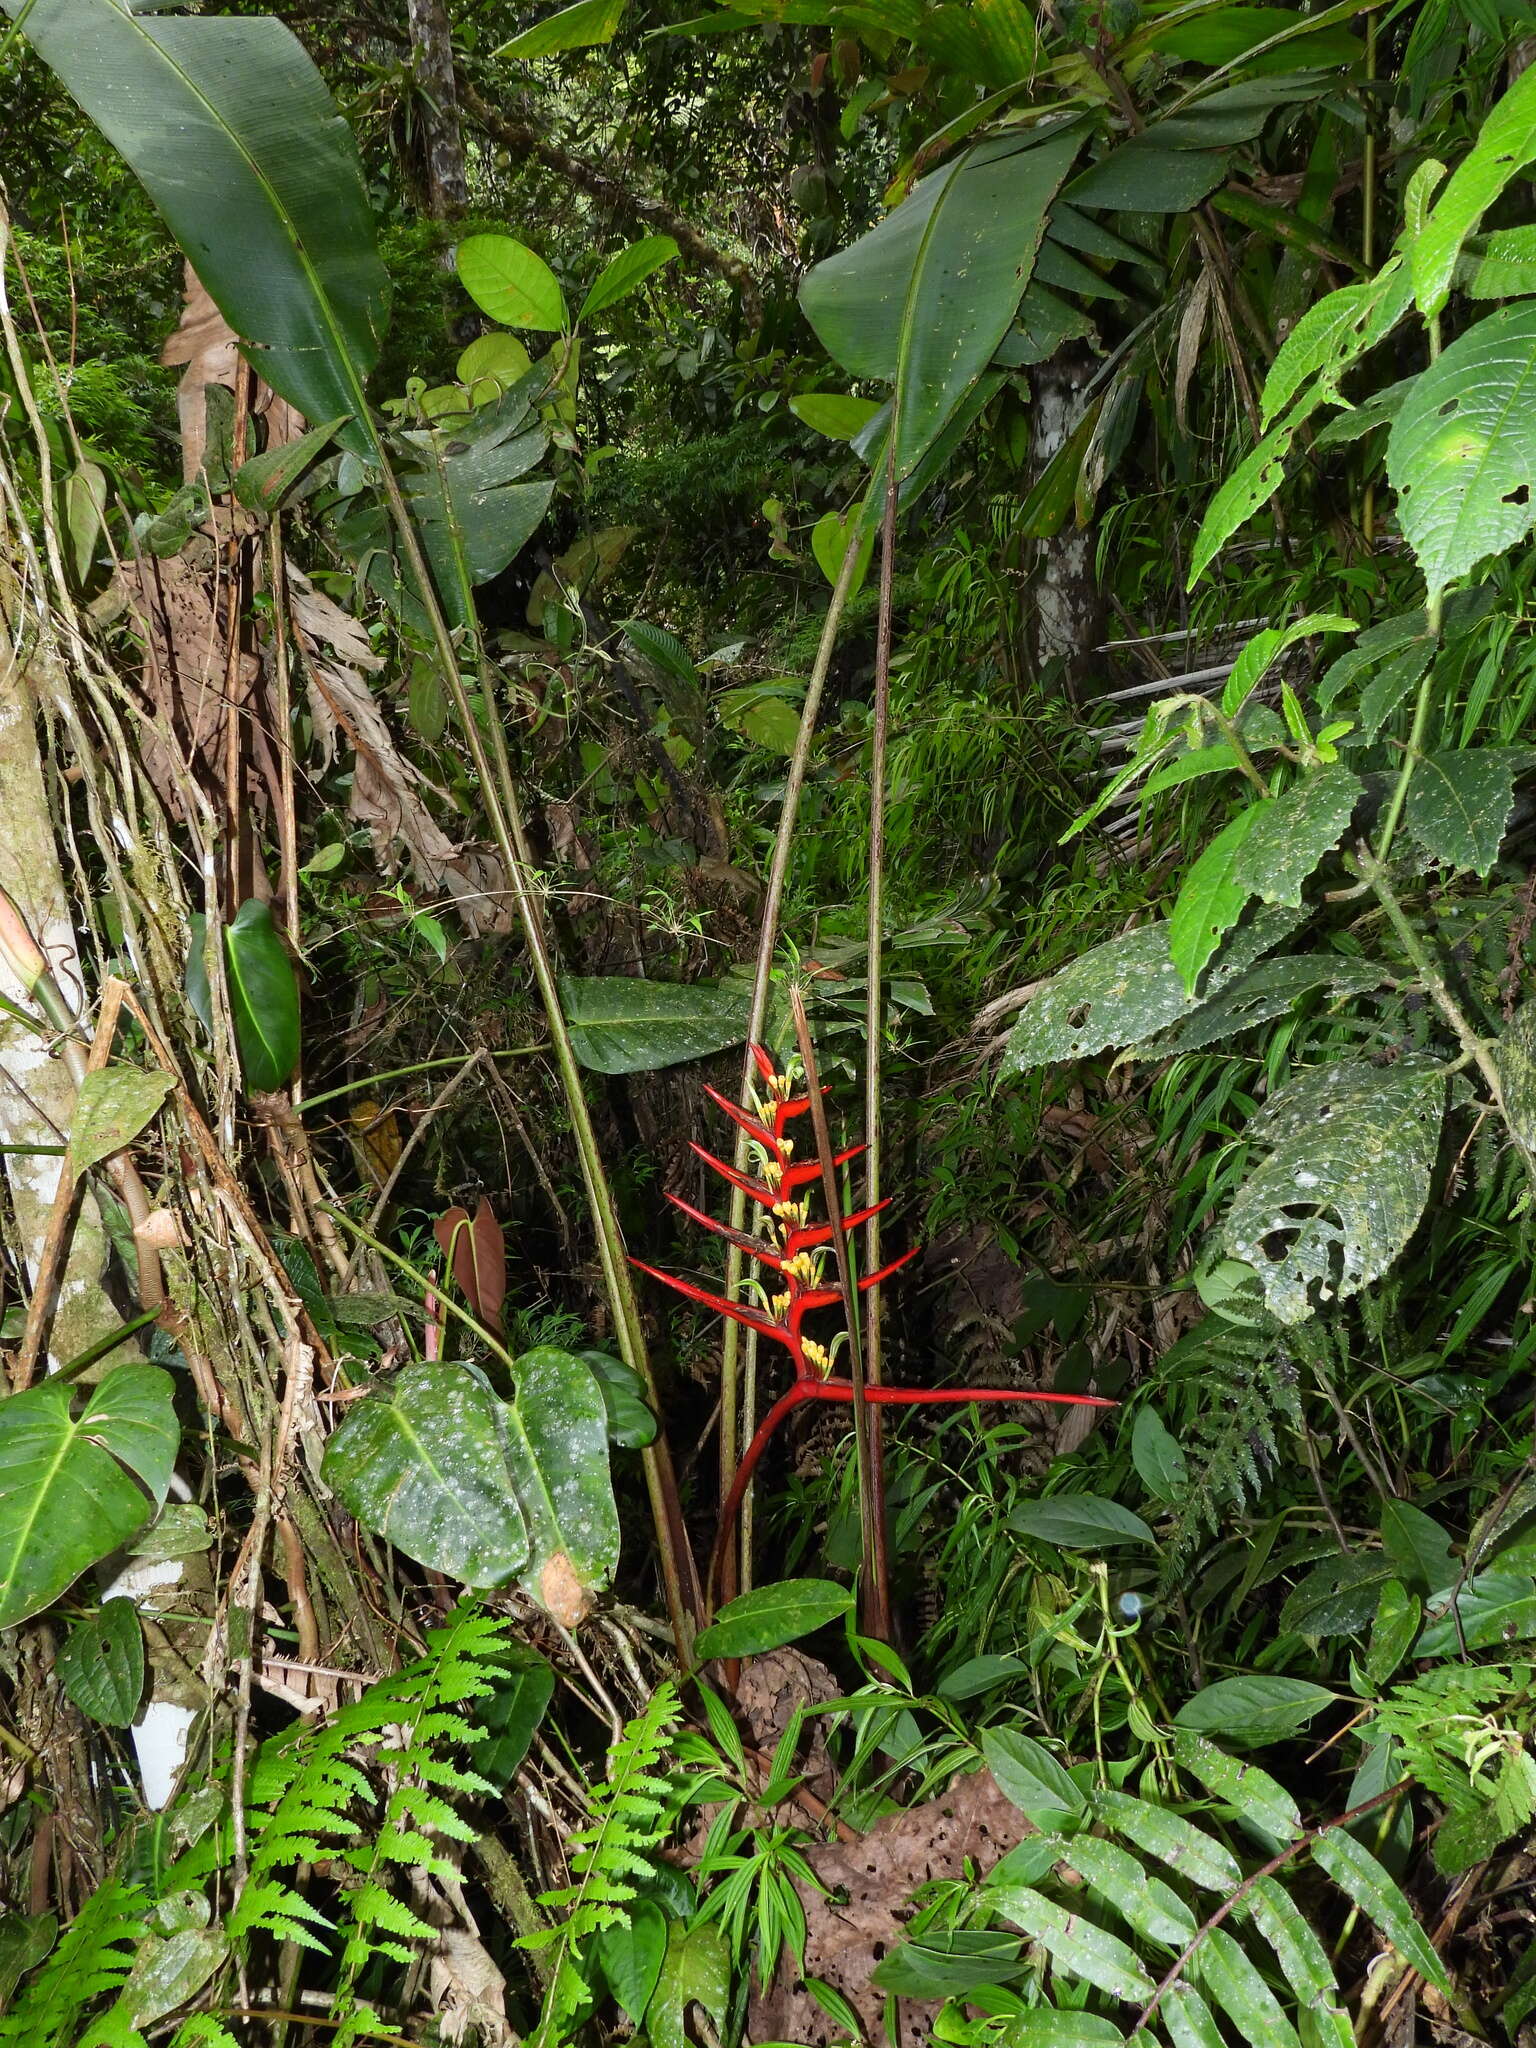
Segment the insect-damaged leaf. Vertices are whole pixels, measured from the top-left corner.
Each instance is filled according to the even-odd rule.
[[[129,1145],[154,1118],[174,1085],[172,1076],[160,1070],[146,1071],[129,1067],[114,1067],[87,1074],[81,1083],[70,1131],[70,1149],[73,1168],[77,1175]]]
[[[1017,1073],[1051,1061],[1087,1057],[1110,1046],[1134,1046],[1191,1014],[1290,933],[1299,920],[1293,912],[1264,908],[1239,931],[1204,978],[1197,996],[1187,992],[1170,948],[1169,925],[1163,922],[1145,925],[1090,950],[1049,980],[1032,999],[1009,1038],[1003,1070]]]
[[[1231,883],[1261,897],[1264,902],[1300,906],[1302,885],[1346,829],[1363,786],[1349,769],[1335,763],[1308,775],[1278,797],[1255,805],[1255,823],[1231,862]]]
[[[1422,757],[1417,763],[1404,811],[1405,822],[1430,857],[1457,868],[1486,875],[1497,857],[1513,805],[1514,778],[1536,759],[1536,751],[1522,747],[1495,747],[1443,752]]]
[[[1273,1149],[1237,1192],[1222,1235],[1223,1251],[1257,1271],[1271,1312],[1288,1324],[1303,1321],[1318,1304],[1354,1294],[1385,1271],[1405,1245],[1424,1209],[1439,1132],[1446,1085],[1433,1059],[1414,1055],[1382,1070],[1361,1061],[1343,1061],[1302,1073],[1279,1092],[1249,1125],[1250,1138]]]

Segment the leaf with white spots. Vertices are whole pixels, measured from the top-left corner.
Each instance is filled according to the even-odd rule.
[[[1084,1979],[1109,1996],[1127,2001],[1150,1998],[1155,1986],[1132,1949],[1123,1940],[1028,1886],[1001,1886],[988,1891],[987,1902],[994,1912],[1018,1927],[1047,1952],[1055,1968],[1070,1978]]]
[[[1364,993],[1385,981],[1385,971],[1368,963],[1322,954],[1294,954],[1261,961],[1144,1049],[1148,1057],[1168,1058],[1215,1043],[1288,1013],[1302,997],[1320,988],[1335,995]]]
[[[1187,991],[1170,947],[1170,927],[1165,921],[1142,926],[1090,950],[1053,977],[1034,996],[1012,1032],[1004,1056],[1004,1072],[1021,1072],[1052,1061],[1087,1057],[1110,1046],[1134,1046],[1183,1019],[1232,982],[1293,930],[1300,919],[1288,911],[1262,910],[1236,933],[1194,994]]]
[[[1262,901],[1300,907],[1302,886],[1346,830],[1363,788],[1358,777],[1339,763],[1309,773],[1278,797],[1256,805],[1256,819],[1232,865],[1231,883],[1261,897]]]
[[[1388,477],[1397,495],[1398,523],[1417,560],[1432,600],[1484,558],[1513,548],[1531,532],[1536,510],[1536,308],[1528,303],[1501,309],[1459,337],[1416,379],[1392,428],[1387,451]]]
[[[85,1075],[80,1087],[70,1133],[71,1161],[76,1175],[129,1146],[156,1116],[174,1085],[172,1075],[158,1070],[147,1071],[130,1067],[111,1067]]]
[[[1417,762],[1404,810],[1405,823],[1432,859],[1485,876],[1494,863],[1511,815],[1515,778],[1536,759],[1536,752],[1526,747],[1491,747],[1449,751],[1424,756]]]
[[[540,1347],[517,1359],[517,1402],[502,1407],[507,1462],[532,1539],[532,1557],[523,1575],[524,1588],[566,1627],[574,1627],[585,1613],[592,1593],[610,1580],[620,1551],[620,1530],[609,1470],[607,1413],[601,1390],[583,1360],[555,1347]]]
[[[1231,1852],[1215,1839],[1174,1812],[1122,1792],[1102,1788],[1092,1796],[1095,1814],[1105,1825],[1200,1888],[1217,1892],[1230,1891],[1241,1882],[1242,1872]]]
[[[1249,1124],[1248,1137],[1271,1148],[1232,1203],[1222,1235],[1222,1250],[1258,1272],[1269,1309],[1284,1323],[1300,1323],[1320,1304],[1353,1295],[1385,1272],[1406,1244],[1424,1211],[1439,1134],[1446,1085],[1434,1059],[1414,1055],[1384,1069],[1351,1059],[1304,1072],[1283,1088]]]

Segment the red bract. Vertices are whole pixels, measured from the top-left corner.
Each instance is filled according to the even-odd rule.
[[[751,1049],[764,1088],[741,1107],[710,1087],[708,1097],[750,1138],[757,1153],[756,1175],[742,1174],[695,1144],[691,1147],[702,1161],[755,1204],[760,1213],[756,1232],[736,1231],[675,1195],[666,1198],[690,1220],[736,1246],[766,1273],[767,1304],[738,1302],[636,1260],[635,1266],[676,1291],[744,1325],[788,1351],[794,1376],[791,1386],[765,1413],[742,1459],[724,1506],[715,1548],[717,1560],[756,1465],[775,1429],[795,1407],[810,1399],[851,1405],[856,1396],[852,1380],[834,1376],[832,1352],[804,1332],[806,1315],[842,1303],[841,1288],[825,1269],[836,1229],[848,1233],[885,1208],[891,1199],[826,1222],[811,1223],[809,1189],[823,1177],[816,1159],[798,1160],[788,1126],[811,1109],[810,1096],[793,1096],[792,1083],[762,1046]],[[868,1386],[863,1398],[881,1407],[1007,1402],[1108,1407],[1116,1404],[1098,1397],[994,1388],[920,1389]],[[914,1249],[857,1282],[861,1293],[879,1284],[916,1256]],[[857,1145],[835,1156],[840,1165],[858,1156],[865,1148]]]

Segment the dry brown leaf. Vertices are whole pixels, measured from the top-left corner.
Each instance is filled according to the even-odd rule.
[[[161,361],[165,366],[184,365],[177,398],[185,481],[195,480],[203,467],[206,429],[206,388],[212,384],[234,389],[240,360],[237,339],[190,264],[184,266],[184,308],[180,323],[162,348]],[[265,447],[276,448],[300,438],[305,430],[304,418],[258,378],[252,408],[265,421]]]

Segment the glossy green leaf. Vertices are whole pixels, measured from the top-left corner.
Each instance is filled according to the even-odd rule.
[[[695,1659],[702,1661],[759,1654],[798,1640],[850,1611],[853,1596],[847,1587],[825,1579],[788,1579],[744,1593],[720,1608],[712,1622],[695,1640]]]
[[[1181,1766],[1217,1797],[1230,1804],[1239,1821],[1272,1849],[1297,1839],[1302,1831],[1301,1815],[1294,1799],[1274,1778],[1255,1765],[1231,1757],[1182,1719],[1174,1731],[1175,1752]]]
[[[1452,342],[1415,380],[1393,425],[1387,448],[1388,477],[1397,495],[1399,524],[1417,559],[1431,599],[1489,555],[1503,553],[1525,539],[1536,520],[1536,305],[1522,304],[1498,310]]]
[[[1446,304],[1461,247],[1486,210],[1536,156],[1536,81],[1526,69],[1484,118],[1473,147],[1440,191],[1427,220],[1410,248],[1413,285],[1419,311],[1426,316],[1438,314]]]
[[[1081,1979],[1116,1999],[1141,2001],[1151,1996],[1154,1985],[1132,1948],[1121,1939],[1027,1886],[1009,1886],[992,1889],[987,1896],[995,1912],[1021,1929],[1046,1952],[1055,1967],[1070,1979]]]
[[[609,977],[562,978],[562,996],[577,1058],[592,1071],[613,1074],[651,1071],[702,1057],[745,1040],[749,1005],[747,991],[734,983],[673,984],[619,976]]]
[[[516,1401],[502,1406],[500,1417],[509,1474],[532,1539],[532,1555],[522,1581],[527,1591],[569,1628],[582,1617],[592,1593],[610,1582],[620,1554],[621,1531],[610,1478],[607,1421],[603,1397],[589,1369],[577,1356],[545,1345],[518,1357]]]
[[[1018,1730],[1002,1726],[984,1727],[978,1738],[982,1754],[1004,1796],[1040,1829],[1057,1828],[1063,1820],[1082,1815],[1086,1809],[1086,1797],[1054,1754],[1041,1743]]]
[[[373,216],[354,139],[308,55],[289,29],[271,17],[178,16],[127,9],[111,0],[0,0],[34,48],[137,174],[266,382],[314,422],[353,416],[341,438],[361,454],[369,448],[361,383],[377,359],[386,322],[389,283],[376,249]]]
[[[1286,336],[1267,374],[1261,398],[1261,424],[1267,429],[1303,387],[1316,378],[1318,396],[1339,403],[1339,383],[1345,371],[1390,331],[1406,312],[1411,296],[1408,274],[1401,258],[1393,256],[1373,278],[1332,291],[1307,309]]]
[[[668,1921],[661,1907],[652,1900],[639,1898],[626,1907],[627,1921],[602,1927],[596,1939],[597,1958],[609,1988],[620,2007],[638,2027],[642,2022],[659,1979],[668,1946]]]
[[[475,1720],[485,1732],[484,1739],[474,1744],[470,1756],[473,1768],[497,1792],[509,1784],[522,1764],[555,1690],[555,1673],[543,1657],[527,1646],[512,1644],[495,1657],[499,1670],[492,1693],[476,1703]]]
[[[1169,949],[1187,992],[1191,993],[1226,933],[1238,922],[1254,890],[1249,882],[1237,879],[1240,853],[1266,805],[1252,804],[1233,817],[1196,859],[1186,875],[1168,923]]]
[[[107,1600],[93,1616],[73,1625],[56,1659],[55,1672],[72,1702],[87,1717],[105,1726],[126,1727],[135,1719],[143,1692],[145,1669],[143,1629],[133,1600],[120,1597]]]
[[[1412,1054],[1388,1069],[1348,1060],[1303,1072],[1279,1090],[1247,1127],[1251,1141],[1271,1148],[1240,1189],[1230,1208],[1221,1239],[1224,1251],[1259,1273],[1268,1308],[1285,1323],[1301,1322],[1319,1301],[1341,1300],[1378,1278],[1401,1252],[1422,1214],[1439,1137],[1446,1085],[1434,1059]]]
[[[567,312],[562,287],[543,258],[513,237],[502,234],[476,234],[458,243],[455,260],[460,281],[481,311],[504,326],[517,329],[559,333],[567,326]]]
[[[0,1401],[0,1626],[11,1626],[52,1603],[83,1571],[126,1541],[163,1502],[180,1439],[170,1376],[157,1367],[135,1364],[116,1367],[83,1394],[68,1385],[45,1383]],[[78,1410],[72,1414],[71,1394],[78,1395]]]
[[[1188,1463],[1183,1449],[1156,1411],[1144,1406],[1137,1413],[1131,1436],[1131,1455],[1135,1469],[1150,1493],[1160,1502],[1171,1505],[1182,1497],[1188,1481]]]
[[[962,1996],[986,1985],[1012,1982],[1029,1969],[1022,1942],[1000,1930],[935,1928],[900,1942],[871,1970],[869,1982],[886,1994],[925,2000]]]
[[[1124,1919],[1133,1932],[1145,1940],[1180,1952],[1198,1931],[1195,1915],[1176,1892],[1146,1870],[1141,1861],[1116,1843],[1084,1832],[1061,1842],[1061,1857],[1085,1880],[1091,1893]]]
[[[1081,129],[1074,123],[1034,142],[1016,135],[993,138],[959,154],[920,182],[911,196],[859,241],[810,270],[800,288],[801,307],[829,353],[852,375],[891,381],[896,387],[896,467],[900,478],[910,474],[987,365],[1007,331],[1029,278],[1051,201],[1081,144]]]
[[[696,689],[702,684],[700,674],[682,641],[667,629],[645,620],[628,618],[620,621],[620,627],[629,645],[648,666],[677,682]]]
[[[1224,1927],[1208,1929],[1188,1965],[1192,1979],[1214,2005],[1226,2013],[1236,2026],[1241,2039],[1251,2043],[1264,2043],[1266,2048],[1300,2048],[1299,2037],[1281,2005],[1239,1943]]]
[[[1010,2015],[1000,2048],[1123,2048],[1126,2038],[1121,2029],[1102,2017],[1069,2009],[1039,2009]]]
[[[669,1924],[667,1949],[658,1981],[647,2010],[647,2031],[652,2048],[693,2048],[687,2018],[690,2006],[699,2005],[713,2022],[718,2034],[725,2029],[730,2009],[731,1983],[730,1953],[723,1933],[716,1924],[695,1922],[686,1928],[675,1920]]]
[[[1198,1887],[1219,1892],[1230,1890],[1241,1880],[1241,1871],[1230,1851],[1202,1829],[1164,1807],[1108,1788],[1096,1791],[1092,1801],[1094,1813],[1106,1825]]]
[[[1022,0],[966,0],[966,5],[947,0],[920,15],[911,32],[921,51],[949,71],[956,72],[994,91],[1033,76],[1040,62],[1040,41],[1032,9]]]
[[[1150,135],[1125,141],[1068,185],[1065,196],[1073,207],[1106,210],[1161,213],[1184,212],[1199,204],[1223,181],[1228,160],[1224,151],[1193,151],[1177,146],[1163,146]]]
[[[1452,1556],[1452,1538],[1436,1520],[1408,1502],[1394,1500],[1384,1503],[1380,1517],[1380,1531],[1384,1549],[1394,1562],[1397,1576],[1414,1589],[1428,1594],[1449,1585],[1457,1575],[1457,1565]]]
[[[140,1946],[123,1989],[121,2007],[131,2026],[141,2029],[184,2005],[203,1989],[229,1955],[229,1938],[221,1928],[183,1928],[162,1939],[152,1936]]]
[[[1311,1845],[1311,1857],[1421,1975],[1442,1992],[1449,1993],[1450,1984],[1440,1960],[1415,1919],[1410,1904],[1391,1876],[1368,1850],[1343,1828],[1334,1828],[1318,1836]]]
[[[1358,776],[1337,762],[1309,772],[1278,797],[1252,806],[1254,824],[1232,862],[1232,883],[1259,896],[1265,902],[1300,907],[1304,883],[1346,831],[1363,789]]]
[[[1167,923],[1148,923],[1088,951],[1053,977],[1032,998],[1010,1036],[1004,1056],[1004,1071],[1021,1072],[1052,1061],[1088,1057],[1110,1046],[1134,1046],[1177,1023],[1220,992],[1293,929],[1297,918],[1290,912],[1264,908],[1235,934],[1205,977],[1196,997],[1187,991],[1171,953]]]
[[[1199,1993],[1187,1982],[1181,1981],[1171,1986],[1164,1998],[1161,2011],[1173,2048],[1227,2048],[1227,2043],[1215,2018]]]
[[[1290,50],[1283,61],[1322,64],[1347,64],[1356,61],[1363,52],[1358,38],[1335,26],[1313,29],[1305,16],[1298,18],[1293,10],[1275,6],[1238,4],[1175,10],[1169,22],[1154,21],[1145,37],[1146,46],[1212,69],[1231,64],[1273,40],[1289,43],[1302,42],[1303,50]]]
[[[55,1945],[58,1933],[57,1918],[52,1912],[28,1915],[12,1912],[0,1917],[0,2011],[8,2006],[19,1979],[44,1959]]]
[[[542,363],[500,397],[451,428],[405,434],[400,483],[416,522],[437,588],[450,621],[462,627],[470,623],[474,610],[471,588],[498,575],[527,542],[544,517],[553,491],[553,482],[518,482],[545,454],[549,436],[531,409],[549,390],[549,371]]]
[[[794,395],[789,401],[790,410],[815,432],[834,440],[850,441],[865,428],[880,409],[876,401],[843,394],[817,392]]]
[[[110,1067],[88,1073],[81,1082],[69,1134],[71,1162],[77,1176],[131,1144],[157,1115],[175,1084],[172,1076],[164,1072],[127,1067]]]
[[[676,240],[667,235],[645,237],[621,251],[606,265],[587,293],[578,315],[578,322],[606,310],[629,295],[658,270],[677,258],[680,252]]]
[[[1536,752],[1527,747],[1480,747],[1429,754],[1417,760],[1403,815],[1406,824],[1430,858],[1485,877],[1497,858],[1513,808],[1515,779],[1536,761]]]
[[[1365,1656],[1365,1670],[1370,1683],[1378,1688],[1384,1687],[1412,1648],[1422,1626],[1422,1602],[1416,1594],[1407,1591],[1395,1577],[1385,1583],[1381,1589]]]
[[[1316,2013],[1332,2007],[1340,1993],[1326,1948],[1283,1884],[1271,1875],[1256,1879],[1245,1900],[1245,1911],[1274,1952],[1284,1978],[1305,2010]]]
[[[1426,1603],[1426,1621],[1415,1647],[1415,1655],[1428,1658],[1457,1657],[1463,1652],[1487,1649],[1536,1637],[1536,1581],[1518,1571],[1492,1571],[1475,1575],[1451,1601],[1448,1589]]]
[[[283,1088],[294,1071],[300,1052],[299,993],[292,963],[266,903],[251,899],[242,904],[224,935],[230,1004],[245,1086],[250,1093],[269,1093]]]
[[[1088,1494],[1060,1493],[1021,1503],[1009,1514],[1008,1525],[1024,1534],[1066,1549],[1096,1549],[1128,1543],[1155,1543],[1153,1532],[1140,1517],[1114,1500]]]
[[[1482,300],[1499,300],[1536,294],[1536,225],[1526,224],[1493,232],[1484,239],[1469,276],[1457,278],[1470,298]]]
[[[829,586],[835,588],[840,578],[848,549],[856,532],[861,535],[850,594],[856,594],[866,578],[873,551],[875,532],[864,520],[866,502],[862,499],[841,513],[833,509],[823,514],[812,529],[811,552]]]
[[[1382,1591],[1395,1574],[1393,1561],[1380,1552],[1358,1552],[1325,1559],[1313,1567],[1291,1592],[1282,1609],[1280,1623],[1282,1630],[1316,1638],[1359,1633],[1375,1615]]]
[[[988,1653],[967,1660],[947,1673],[938,1682],[936,1689],[938,1696],[956,1700],[974,1698],[1003,1684],[1010,1684],[1028,1675],[1028,1661],[1009,1653]]]
[[[608,1433],[611,1441],[625,1448],[641,1448],[655,1440],[658,1428],[657,1419],[645,1401],[640,1377],[632,1368],[602,1352],[586,1350],[578,1354],[591,1371],[603,1397]]]
[[[1325,1688],[1306,1681],[1282,1676],[1251,1675],[1216,1681],[1193,1695],[1175,1715],[1175,1727],[1256,1748],[1291,1737],[1333,1703],[1333,1694]]]
[[[611,41],[622,19],[627,0],[575,0],[575,4],[563,8],[500,46],[495,53],[498,58],[529,61],[551,55],[603,45]]]
[[[247,460],[234,476],[233,486],[236,499],[249,510],[269,513],[280,508],[290,492],[347,420],[344,415],[320,424],[292,442],[281,444]]]
[[[499,1401],[479,1377],[460,1364],[409,1365],[351,1409],[326,1446],[323,1475],[351,1515],[418,1562],[473,1587],[505,1584],[527,1564],[531,1550],[530,1531],[508,1475]]]

